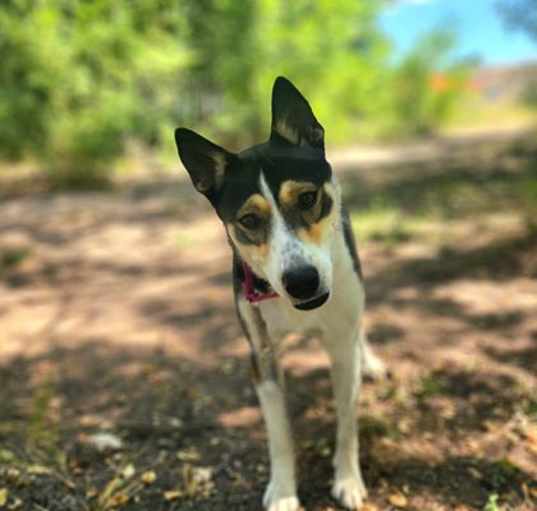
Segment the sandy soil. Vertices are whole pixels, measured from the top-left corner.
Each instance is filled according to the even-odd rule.
[[[107,193],[6,195],[0,205],[0,509],[42,510],[260,510],[260,499],[269,475],[264,429],[249,376],[247,347],[234,316],[229,274],[230,256],[222,230],[209,208],[184,179],[148,180]],[[364,385],[359,407],[362,466],[370,494],[368,511],[400,508],[422,510],[537,510],[537,237],[516,209],[503,209],[491,199],[476,215],[460,215],[441,222],[429,221],[429,234],[394,240],[372,239],[360,244],[368,294],[367,326],[372,344],[391,369],[393,379]],[[409,211],[433,189],[444,182],[527,178],[536,154],[534,146],[505,137],[437,142],[432,153],[400,150],[397,158],[367,158],[351,150],[334,157],[360,238],[359,214],[375,195],[396,198],[398,207]],[[316,511],[340,509],[329,496],[334,419],[326,360],[315,339],[292,338],[285,359],[289,377],[289,405],[298,444],[299,494],[305,509]]]

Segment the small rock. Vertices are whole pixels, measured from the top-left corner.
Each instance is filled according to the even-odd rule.
[[[402,494],[401,493],[397,493],[389,496],[388,501],[394,506],[400,508],[404,508],[408,505],[408,501],[406,497]]]
[[[111,433],[103,432],[90,435],[87,438],[88,443],[94,446],[98,451],[115,450],[121,449],[123,447],[123,443],[121,439],[117,436]]]

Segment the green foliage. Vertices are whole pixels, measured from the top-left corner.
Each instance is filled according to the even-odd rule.
[[[404,59],[395,71],[393,78],[393,111],[395,128],[399,132],[417,135],[428,135],[434,132],[449,119],[465,90],[468,76],[469,66],[462,62],[448,63],[448,56],[455,43],[454,33],[439,30],[426,35]]]
[[[30,250],[26,248],[21,248],[17,249],[7,249],[0,252],[0,270],[4,268],[8,269],[16,266],[23,262],[30,254]]]
[[[0,156],[7,158],[35,157],[44,163],[52,186],[82,188],[106,185],[112,161],[123,153],[127,139],[134,139],[152,147],[172,150],[172,127],[187,124],[226,145],[237,148],[267,135],[269,125],[269,92],[276,75],[287,75],[308,96],[332,143],[367,134],[379,119],[391,119],[391,127],[397,132],[428,133],[447,117],[461,87],[438,92],[431,89],[430,80],[445,52],[446,42],[440,35],[427,39],[393,72],[388,65],[389,44],[375,23],[383,2],[366,0],[246,0],[240,3],[233,0],[141,0],[135,3],[106,0],[4,0],[0,16]],[[462,83],[464,74],[458,68],[448,68],[451,82]]]
[[[500,511],[500,509],[497,503],[498,499],[498,495],[496,494],[490,494],[484,507],[484,511]]]
[[[171,119],[177,101],[171,91],[188,60],[188,53],[176,40],[174,34],[182,24],[178,9],[164,8],[151,1],[139,2],[136,10],[124,3],[102,0],[91,2],[80,0],[52,0],[45,2],[26,0],[11,0],[0,13],[1,53],[7,58],[0,71],[0,152],[9,157],[18,157],[28,153],[35,153],[46,162],[50,178],[57,185],[86,187],[100,183],[111,159],[122,153],[125,138],[133,135],[148,143],[158,143],[160,123]]]
[[[531,37],[537,40],[537,0],[498,0],[496,4],[500,13],[503,17],[508,27],[526,32]]]
[[[387,42],[375,26],[375,22],[379,9],[379,2],[339,0],[335,1],[322,1],[300,0],[292,3],[270,0],[260,2],[258,29],[258,50],[262,56],[262,62],[255,76],[255,95],[259,112],[267,120],[269,107],[267,100],[267,93],[276,74],[284,74],[294,81],[310,100],[317,115],[324,125],[330,141],[348,139],[351,133],[353,119],[358,118],[364,123],[376,116],[386,102],[386,80],[388,76],[387,60],[389,48]]]

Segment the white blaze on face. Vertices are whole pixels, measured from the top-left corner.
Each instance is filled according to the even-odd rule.
[[[286,222],[264,178],[263,171],[260,175],[260,186],[263,195],[271,205],[271,231],[269,237],[269,252],[263,268],[265,277],[277,293],[283,296],[287,296],[282,281],[283,274],[289,270],[311,265],[317,269],[320,279],[319,294],[330,292],[332,283],[332,260],[331,256],[332,236],[328,237],[322,245],[318,245],[299,239]]]

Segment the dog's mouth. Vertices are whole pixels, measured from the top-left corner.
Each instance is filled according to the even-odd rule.
[[[293,305],[296,309],[307,311],[315,309],[321,306],[329,299],[330,293],[326,292],[311,300],[310,300]]]

